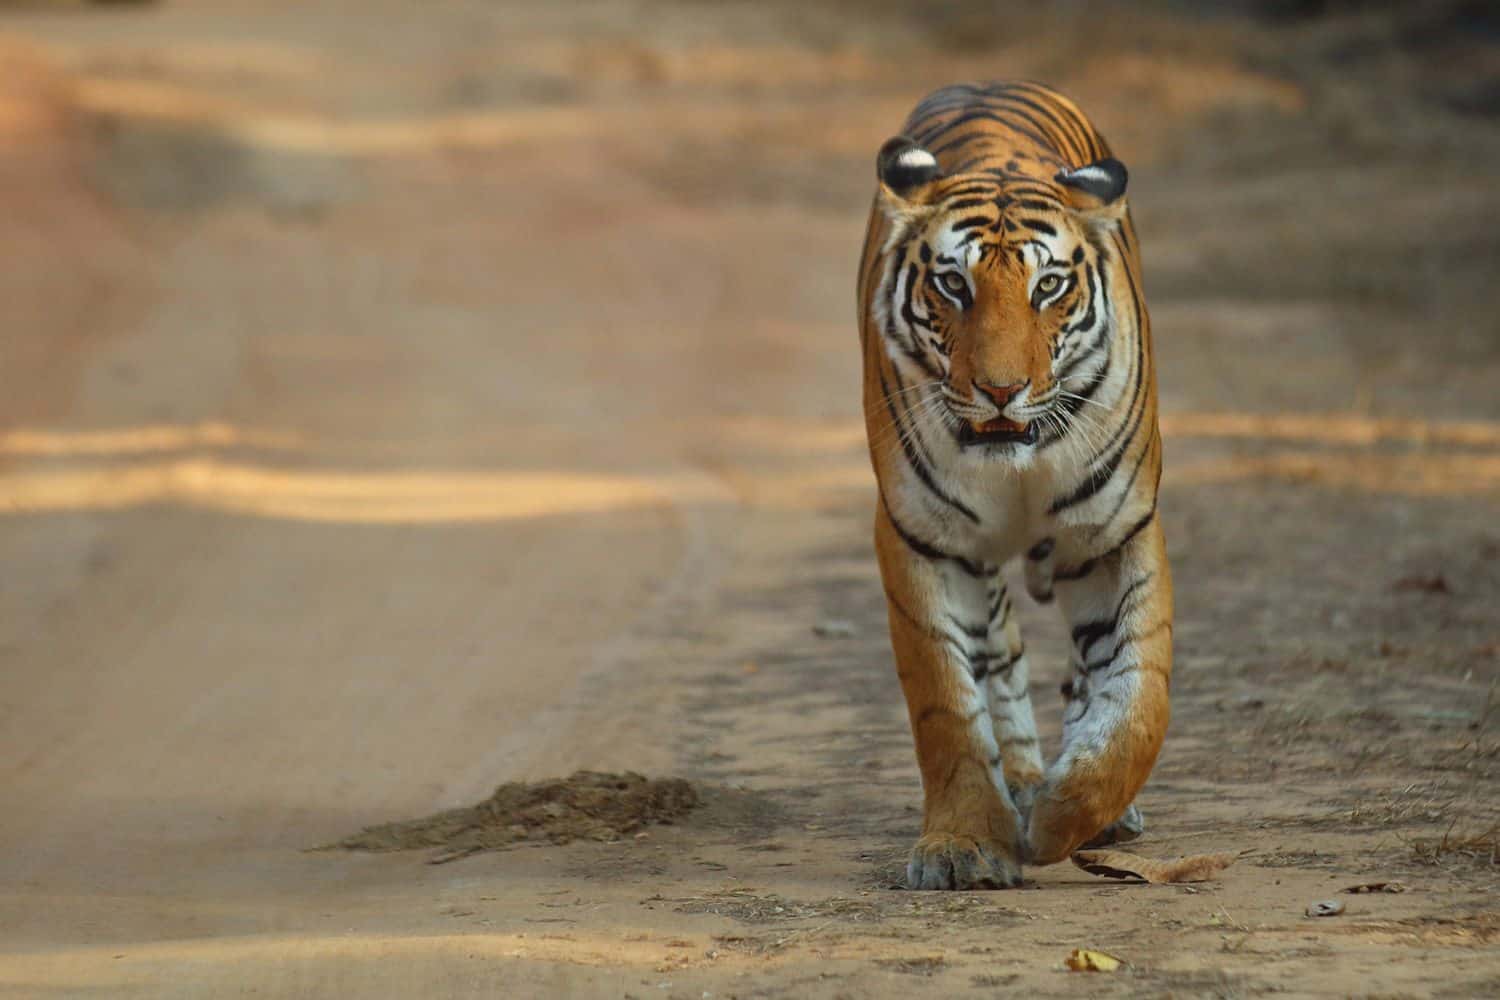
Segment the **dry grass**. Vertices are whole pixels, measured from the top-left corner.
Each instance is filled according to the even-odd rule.
[[[653,896],[647,900],[672,903],[679,913],[708,913],[750,924],[773,924],[806,921],[831,921],[841,925],[859,924],[866,927],[890,921],[936,928],[1007,926],[1029,918],[1024,910],[997,902],[995,893],[958,894],[890,892],[861,892],[860,899],[836,896],[803,902],[745,887],[692,896],[679,897]]]
[[[1431,782],[1414,782],[1394,791],[1378,792],[1371,796],[1357,800],[1340,819],[1352,825],[1371,826],[1388,826],[1412,822],[1435,822],[1446,818],[1454,803],[1454,794],[1445,790],[1443,781]]]
[[[876,959],[874,964],[896,972],[915,975],[930,976],[943,969],[946,965],[946,959],[939,955],[928,956]]]
[[[1415,859],[1424,864],[1437,865],[1465,860],[1479,864],[1500,865],[1500,824],[1496,824],[1481,832],[1468,834],[1455,834],[1456,819],[1438,839],[1419,838],[1407,841]]]
[[[860,923],[878,921],[882,916],[880,908],[871,902],[837,897],[807,903],[795,901],[772,893],[759,893],[749,889],[732,889],[699,896],[672,898],[657,896],[650,899],[678,904],[673,908],[680,913],[706,913],[728,917],[748,924],[834,918],[843,923]]]

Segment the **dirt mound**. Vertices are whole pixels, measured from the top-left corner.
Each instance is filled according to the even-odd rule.
[[[326,847],[370,851],[392,851],[422,848],[440,848],[431,861],[438,864],[475,853],[539,841],[561,844],[577,840],[612,841],[652,824],[672,822],[700,804],[699,795],[690,783],[681,779],[652,780],[631,771],[623,774],[579,771],[567,778],[533,783],[514,782],[501,785],[490,798],[473,806],[445,811],[424,818],[370,827]]]

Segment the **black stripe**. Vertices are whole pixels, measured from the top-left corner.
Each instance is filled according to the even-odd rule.
[[[948,620],[951,625],[970,638],[978,640],[986,639],[989,634],[989,627],[988,622],[980,624],[971,624],[960,621],[950,615]]]
[[[949,199],[962,196],[976,196],[988,201],[995,196],[997,187],[995,183],[984,178],[976,178],[956,185],[944,191],[944,197]]]
[[[1089,574],[1097,564],[1119,552],[1155,518],[1156,506],[1154,502],[1148,513],[1135,524],[1131,528],[1119,542],[1107,550],[1070,569],[1060,569],[1055,574],[1055,581],[1065,581],[1078,580]]]
[[[1101,386],[1108,378],[1110,361],[1112,360],[1112,344],[1106,341],[1105,348],[1106,354],[1105,359],[1094,379],[1079,393],[1066,397],[1062,405],[1070,408],[1070,412],[1075,412],[1093,398]],[[1082,396],[1081,400],[1072,398],[1073,395]],[[1064,378],[1072,376],[1066,375],[1059,378],[1059,383]],[[1085,354],[1085,358],[1094,352],[1090,351]]]
[[[995,154],[992,152],[986,152],[956,164],[951,172],[956,173],[967,173],[973,171],[984,163],[994,158]]]
[[[988,568],[983,564],[974,562],[964,557],[948,553],[910,533],[895,517],[882,491],[880,491],[881,504],[892,527],[898,536],[911,550],[927,559],[935,561],[952,561],[970,576],[981,577],[988,575]]]
[[[1092,537],[1097,537],[1118,517],[1126,502],[1130,498],[1132,488],[1155,443],[1159,441],[1159,428],[1153,430],[1152,436],[1141,450],[1140,454],[1125,485],[1122,489],[1118,500],[1110,513],[1092,532]]]
[[[1137,379],[1133,388],[1130,409],[1133,409],[1150,373],[1145,371],[1145,343],[1146,335],[1142,305],[1134,274],[1131,268],[1128,255],[1121,246],[1121,264],[1126,274],[1127,288],[1131,296],[1135,325],[1136,348],[1135,369]],[[1124,436],[1127,440],[1135,434],[1134,426],[1127,431],[1122,427],[1116,431],[1115,437]],[[1105,450],[1109,449],[1114,442],[1113,438],[1105,446]],[[1143,416],[1145,407],[1143,402],[1141,413]],[[1120,239],[1117,233],[1115,239]]]
[[[1049,514],[1054,514],[1083,502],[1097,494],[1113,477],[1123,459],[1126,449],[1123,443],[1114,453],[1106,456],[1104,468],[1096,470],[1091,464],[1089,468],[1089,477],[1079,484],[1071,494],[1053,503],[1049,508]]]
[[[913,306],[916,290],[919,286],[920,267],[914,262],[908,264],[906,270],[906,288],[901,308],[901,316],[910,326],[931,330],[929,324],[916,315]]]
[[[1104,470],[1096,470],[1091,462],[1088,471],[1089,475],[1067,496],[1053,502],[1049,509],[1049,514],[1055,514],[1084,501],[1095,495],[1113,476],[1140,424],[1146,411],[1146,400],[1142,390],[1149,373],[1145,371],[1144,334],[1140,301],[1129,266],[1128,260],[1122,256],[1122,264],[1125,268],[1134,306],[1135,318],[1136,357],[1132,372],[1134,383],[1125,423],[1116,429],[1102,450]]]
[[[903,453],[920,480],[936,498],[961,513],[973,523],[978,524],[980,520],[976,513],[961,501],[945,492],[934,481],[928,462],[928,457],[918,452],[920,441],[915,432],[907,434],[907,426],[898,414],[883,369],[880,373],[881,387],[889,416],[896,426]],[[904,389],[904,383],[898,380],[898,385]]]
[[[1053,96],[1048,90],[1023,83],[1017,87],[1008,88],[1008,95],[1011,100],[1026,104],[1053,122],[1059,133],[1065,135],[1074,144],[1079,155],[1092,161],[1101,158],[1091,128],[1071,114],[1063,105],[1043,106],[1015,94],[1017,90],[1022,88],[1052,101]]]
[[[1154,578],[1154,572],[1149,572],[1132,582],[1121,595],[1113,614],[1109,619],[1102,619],[1076,626],[1072,630],[1073,641],[1078,650],[1080,661],[1086,661],[1089,649],[1101,639],[1115,632],[1131,597]]]
[[[1102,280],[1097,287],[1096,282],[1099,278],[1092,264],[1085,264],[1085,276],[1084,287],[1089,291],[1089,298],[1086,312],[1079,322],[1063,328],[1063,333],[1068,334],[1092,328],[1095,324],[1097,312],[1096,305],[1102,294]],[[1080,361],[1089,353],[1085,351],[1080,357]],[[1059,380],[1066,376],[1060,375]]]
[[[1085,664],[1082,670],[1088,674],[1095,673],[1110,667],[1129,646],[1138,644],[1162,632],[1171,630],[1172,624],[1168,621],[1162,621],[1141,633],[1127,632],[1117,637],[1108,657],[1094,664]]]
[[[942,373],[930,360],[920,346],[915,329],[929,329],[918,320],[911,308],[911,302],[918,276],[918,266],[913,262],[907,267],[906,278],[907,287],[901,306],[901,315],[913,329],[909,335],[903,337],[895,325],[895,313],[888,305],[885,311],[887,315],[887,333],[902,346],[903,351],[927,374],[935,378],[942,378]]]
[[[1074,627],[1071,634],[1074,644],[1078,649],[1081,658],[1086,656],[1088,650],[1093,644],[1111,633],[1115,625],[1115,621],[1098,621]]]
[[[1011,670],[1025,655],[1025,645],[1013,655],[1003,654],[983,655],[971,657],[971,674],[974,680],[980,681],[991,675],[1003,674]],[[1004,662],[994,663],[1003,655],[1005,656]]]
[[[906,607],[896,597],[889,588],[885,586],[884,593],[890,607],[913,628],[924,634],[929,638],[950,647],[958,660],[971,664],[974,653],[963,644],[947,633],[925,623]],[[898,663],[898,676],[906,675]]]
[[[895,314],[887,308],[885,331],[887,335],[901,345],[902,351],[916,363],[927,374],[935,378],[943,377],[941,371],[934,367],[925,354],[920,348],[915,335],[903,336],[897,329],[895,323]]]
[[[961,714],[959,710],[946,706],[929,706],[919,714],[912,728],[922,725],[932,717],[940,715],[949,715],[961,720],[966,724],[971,724],[983,713],[983,709],[966,714]]]
[[[1013,98],[1007,92],[1001,99],[1001,107],[1025,121],[1031,128],[1047,137],[1046,147],[1063,155],[1069,159],[1073,158],[1071,150],[1064,150],[1064,146],[1073,144],[1072,137],[1044,115],[1039,117],[1028,110],[1029,102]]]
[[[887,337],[898,344],[906,355],[911,358],[927,374],[935,378],[941,378],[941,372],[935,369],[919,346],[914,332],[908,335],[897,329],[896,322],[896,311],[886,302],[884,331]],[[874,293],[879,298],[895,290],[885,288],[882,281]],[[895,269],[893,253],[892,269]]]
[[[1026,124],[1011,120],[1003,113],[1004,109],[982,106],[964,112],[949,120],[923,129],[913,137],[936,156],[959,149],[971,142],[978,141],[995,142],[998,138],[991,133],[983,131],[970,132],[954,137],[938,147],[928,146],[933,140],[973,122],[990,121],[1007,127],[1046,148],[1052,148],[1052,143],[1044,136],[1039,134]]]

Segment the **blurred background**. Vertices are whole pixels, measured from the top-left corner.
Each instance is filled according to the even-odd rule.
[[[1167,432],[1164,508],[1178,586],[1179,710],[1149,812],[1168,834],[1211,816],[1227,781],[1244,796],[1222,822],[1269,812],[1313,816],[1418,780],[1438,816],[1399,821],[1481,829],[1498,818],[1493,748],[1438,772],[1417,763],[1487,722],[1500,655],[1500,13],[1484,2],[1055,3],[638,0],[633,2],[167,0],[160,2],[0,2],[0,790],[2,984],[160,996],[165,968],[183,992],[247,980],[159,952],[144,965],[108,964],[125,944],[377,926],[393,936],[431,927],[456,883],[382,859],[331,859],[299,852],[365,824],[474,801],[502,780],[625,767],[743,784],[780,799],[777,808],[898,852],[914,830],[915,780],[868,541],[871,487],[860,421],[854,275],[879,147],[927,90],[959,79],[1043,79],[1077,99],[1130,168]],[[829,885],[868,867],[852,846],[808,836]],[[502,885],[534,884],[536,859],[485,871]],[[1061,651],[1035,682],[1051,726]],[[1352,852],[1369,846],[1357,825],[1319,830]],[[1255,755],[1265,745],[1301,747],[1277,765]],[[1049,619],[1028,609],[1034,634],[1057,639]]]

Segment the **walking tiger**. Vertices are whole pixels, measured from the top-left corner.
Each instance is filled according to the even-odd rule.
[[[1136,237],[1126,203],[1127,171],[1073,102],[1045,86],[1015,82],[947,87],[926,97],[877,156],[878,187],[867,229],[858,286],[867,436],[878,487],[875,539],[898,672],[906,700],[924,792],[924,824],[905,873],[910,888],[959,889],[1017,886],[1023,863],[1052,864],[1089,841],[1129,839],[1141,830],[1133,801],[1155,763],[1168,724],[1172,621],[1172,581],[1156,509],[1162,455],[1152,350]],[[1072,631],[1061,753],[1049,766],[1043,762],[1028,692],[1029,665],[1001,568],[1019,557],[1031,596],[1058,604]]]

